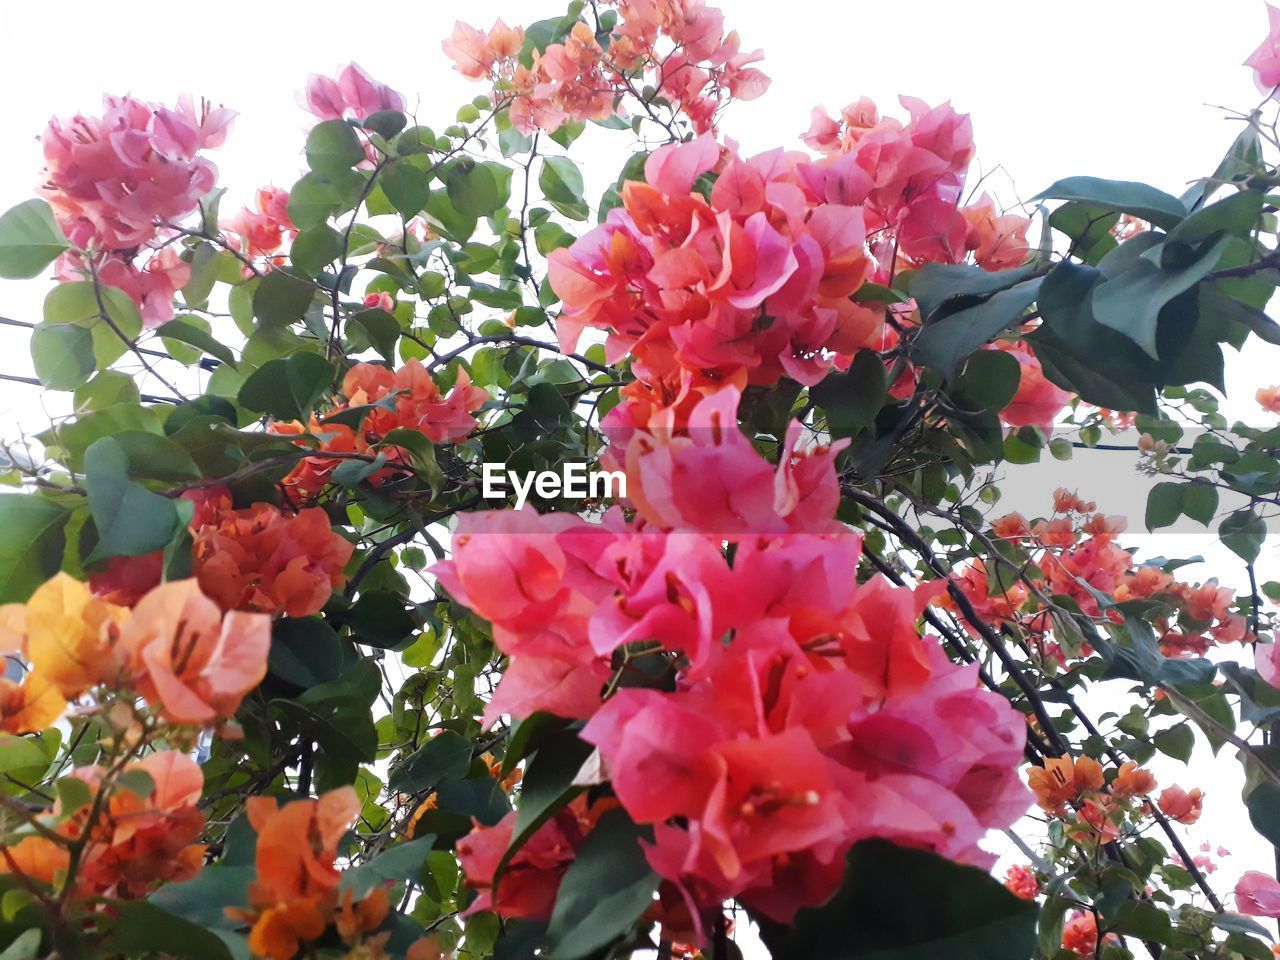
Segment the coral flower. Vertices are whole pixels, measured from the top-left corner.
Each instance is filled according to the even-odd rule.
[[[194,578],[163,584],[144,596],[121,631],[121,646],[131,655],[133,668],[139,674],[138,691],[150,702],[159,707],[166,718],[175,723],[202,724],[233,715],[245,695],[265,677],[270,638],[270,619],[266,614],[232,611],[224,615],[218,605],[204,596]]]
[[[327,514],[320,508],[306,508],[294,514],[286,514],[270,504],[260,503],[246,509],[221,511],[217,522],[202,527],[195,533],[194,552],[197,578],[202,591],[225,610],[239,610],[300,617],[319,612],[334,591],[346,583],[343,568],[354,551],[354,546],[331,528]]]
[[[1199,819],[1202,811],[1203,793],[1198,787],[1189,792],[1176,785],[1162,791],[1158,799],[1160,810],[1170,818],[1184,824],[1193,824]]]
[[[323,934],[338,905],[337,891],[340,875],[335,865],[339,843],[362,806],[353,787],[341,787],[314,799],[298,800],[279,807],[273,797],[251,797],[246,804],[248,819],[258,834],[256,853],[257,879],[250,884],[249,895],[254,911],[228,910],[235,916],[254,923],[248,942],[255,955],[280,960],[289,960],[296,955],[302,943],[315,940]]]

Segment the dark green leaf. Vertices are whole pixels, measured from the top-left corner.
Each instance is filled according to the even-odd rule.
[[[921,850],[902,848],[883,839],[860,841],[848,854],[845,880],[839,892],[825,906],[801,910],[792,926],[786,956],[791,960],[842,960],[860,958],[883,960],[1027,960],[1035,951],[1038,905],[1016,897],[985,872]]]
[[[1225,546],[1248,563],[1256,561],[1266,534],[1266,522],[1250,510],[1244,509],[1232,513],[1221,522],[1218,529],[1220,539]]]
[[[124,447],[112,437],[104,437],[93,442],[85,452],[85,483],[89,507],[97,531],[98,541],[89,558],[89,562],[116,556],[137,556],[163,548],[172,538],[178,527],[178,515],[173,500],[152,492],[129,478],[129,459]]]
[[[627,932],[650,906],[659,880],[649,866],[639,842],[642,833],[622,809],[613,809],[604,814],[583,843],[560,884],[548,930],[550,960],[580,960],[607,946]]]
[[[1254,788],[1245,799],[1250,820],[1256,831],[1274,846],[1280,849],[1280,787],[1270,782],[1263,782]]]
[[[917,335],[910,350],[916,362],[939,369],[948,380],[954,379],[964,360],[1019,318],[1037,297],[1040,281],[1036,279],[993,294],[990,298],[978,304],[927,322]]]
[[[64,530],[71,513],[56,504],[32,494],[0,493],[0,603],[25,602],[39,585],[57,573],[60,568],[64,550]]]
[[[289,249],[290,260],[295,267],[304,273],[313,276],[320,274],[326,266],[338,259],[342,251],[342,236],[331,226],[323,222],[299,233],[294,239]]]
[[[587,219],[588,209],[583,199],[583,178],[576,164],[567,157],[544,157],[538,180],[539,186],[545,198],[561,213],[570,219],[583,220]]]
[[[314,353],[299,352],[285,358],[270,360],[248,377],[238,393],[239,402],[250,409],[267,413],[281,420],[306,420],[314,409],[318,400],[334,382],[335,368],[322,357]]]
[[[195,325],[186,318],[180,317],[168,322],[157,328],[156,333],[163,338],[187,344],[233,367],[238,363],[232,350],[212,336],[210,332]]]
[[[436,789],[443,781],[464,777],[471,765],[472,743],[453,731],[444,730],[433,737],[424,745],[393,768],[388,781],[390,788],[398,792],[413,793],[424,792]]]
[[[235,955],[219,934],[147,901],[122,902],[113,909],[114,919],[110,933],[100,947],[101,955],[150,956],[160,954],[179,956],[193,960],[231,960]]]
[[[883,362],[875,351],[865,350],[856,354],[847,373],[831,373],[819,383],[810,388],[810,396],[826,414],[828,428],[833,437],[850,437],[872,423],[888,398],[886,376]]]
[[[430,178],[427,170],[429,162],[425,154],[415,154],[395,161],[380,173],[379,181],[388,200],[404,218],[412,218],[423,210],[430,196]]]
[[[1115,181],[1089,177],[1071,177],[1056,182],[1032,200],[1051,199],[1082,201],[1115,211],[1130,214],[1167,229],[1175,226],[1187,216],[1187,210],[1179,199],[1146,184],[1127,181]]]

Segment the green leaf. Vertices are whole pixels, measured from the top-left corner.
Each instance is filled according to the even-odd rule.
[[[1242,509],[1231,514],[1220,523],[1218,530],[1219,537],[1225,546],[1248,563],[1252,563],[1256,561],[1266,534],[1266,525],[1263,519],[1248,509]]]
[[[583,178],[576,164],[567,157],[543,157],[542,166],[538,180],[539,187],[547,201],[564,216],[576,220],[587,220],[588,208],[583,199]]]
[[[1182,484],[1170,482],[1162,482],[1154,485],[1148,496],[1145,517],[1146,528],[1150,531],[1173,524],[1181,514],[1182,502]]]
[[[0,216],[0,277],[7,279],[29,279],[37,276],[70,245],[54,218],[49,204],[42,199],[34,198],[20,203]]]
[[[1019,318],[1036,299],[1041,281],[1036,279],[996,293],[984,302],[927,322],[917,335],[911,347],[912,358],[922,364],[939,369],[948,380],[954,379],[964,360]]]
[[[103,437],[93,442],[85,452],[85,482],[88,503],[99,540],[86,562],[91,562],[116,556],[137,556],[161,549],[172,539],[178,527],[178,514],[173,500],[152,492],[129,478],[129,459],[125,448],[113,437]]]
[[[161,325],[155,332],[166,341],[174,341],[191,346],[233,367],[237,364],[236,356],[232,350],[217,339],[207,330],[195,325],[193,321],[201,318],[180,317]],[[166,343],[171,352],[173,348]]]
[[[172,440],[159,434],[145,431],[129,430],[114,434],[113,438],[125,453],[128,460],[128,474],[131,479],[153,479],[166,482],[177,483],[202,479],[201,472],[188,452]]]
[[[1183,514],[1207,526],[1213,518],[1218,508],[1219,500],[1218,490],[1210,484],[1193,482],[1182,487],[1182,502],[1181,507]]]
[[[347,652],[351,648],[340,639],[335,631],[320,617],[286,618],[275,621],[273,626],[268,665],[272,674],[300,688],[307,689],[341,678],[348,659]]]
[[[102,956],[124,955],[129,956],[173,955],[196,960],[230,960],[237,955],[244,956],[248,951],[233,953],[227,943],[216,933],[199,924],[176,915],[151,902],[143,901],[121,902],[113,908],[114,921],[111,931],[99,948]]]
[[[125,353],[141,333],[143,326],[141,316],[136,305],[121,289],[110,286],[100,286],[95,292],[95,285],[88,281],[73,281],[58,284],[46,296],[43,309],[44,325],[71,324],[89,329],[92,335],[94,358],[98,368],[105,368]]]
[[[602,949],[628,932],[650,906],[658,884],[658,877],[649,866],[639,842],[642,832],[620,808],[605,813],[584,841],[560,884],[548,929],[549,948],[546,956],[552,960],[580,960]]]
[[[367,336],[369,342],[381,356],[389,362],[394,359],[395,347],[402,331],[399,323],[393,315],[381,309],[371,308],[359,311],[352,318],[352,322],[359,326]]]
[[[528,762],[522,783],[516,821],[509,844],[495,872],[495,877],[500,877],[509,861],[537,829],[573,798],[584,791],[586,787],[576,786],[572,782],[592,751],[591,746],[583,741],[571,730],[562,730],[547,738]]]
[[[420,626],[405,608],[405,599],[398,594],[381,590],[363,591],[350,609],[342,614],[342,620],[352,631],[357,642],[385,649],[393,648],[411,641]]]
[[[1268,781],[1261,783],[1250,792],[1245,801],[1250,820],[1256,831],[1274,846],[1280,849],[1280,787]]]
[[[253,294],[253,313],[264,326],[286,326],[300,320],[312,302],[316,291],[315,285],[309,280],[284,269],[277,269],[268,273],[262,278]]]
[[[379,182],[389,202],[405,218],[412,218],[423,210],[430,196],[429,158],[422,153],[398,159],[382,170],[379,176]]]
[[[6,774],[18,770],[48,765],[49,759],[36,739],[5,734],[0,734],[0,773]]]
[[[320,274],[328,264],[339,258],[342,251],[342,238],[338,231],[323,222],[299,233],[290,246],[289,253],[291,262],[296,268],[309,275],[314,276]]]
[[[1130,214],[1167,229],[1175,226],[1187,217],[1187,210],[1179,199],[1146,184],[1128,181],[1117,181],[1088,177],[1073,177],[1059,180],[1032,200],[1050,199],[1083,201],[1114,211]]]
[[[1175,297],[1189,290],[1207,276],[1219,262],[1229,240],[1223,238],[1199,254],[1191,263],[1176,269],[1163,268],[1144,256],[1136,258],[1126,269],[1114,276],[1107,276],[1095,289],[1092,303],[1093,315],[1099,323],[1123,334],[1133,340],[1153,359],[1159,359],[1156,339],[1160,311]],[[1106,276],[1106,263],[1102,268]]]
[[[494,163],[478,163],[467,157],[453,162],[445,177],[445,183],[449,200],[458,212],[469,217],[483,217],[488,216],[504,206],[509,196],[509,171]]]
[[[1195,739],[1193,729],[1187,723],[1180,723],[1175,726],[1156,734],[1153,738],[1153,743],[1161,753],[1179,760],[1185,763],[1189,761],[1194,745]]]
[[[462,778],[470,768],[472,756],[472,743],[451,730],[444,730],[433,737],[423,746],[403,760],[393,768],[388,780],[389,787],[396,792],[417,793],[433,790],[442,782]]]
[[[1059,386],[1077,393],[1087,401],[1110,409],[1155,412],[1155,403],[1153,363],[1129,338],[1098,323],[1091,311],[1092,294],[1102,275],[1097,269],[1063,261],[1044,278],[1038,298],[1038,307],[1045,322],[1028,337],[1048,379]]]
[[[287,208],[288,215],[293,224],[301,230],[308,230],[326,222],[328,218],[337,212],[343,206],[343,193],[339,185],[327,182],[316,174],[307,174],[296,183],[290,192]]]
[[[846,874],[841,890],[822,907],[801,910],[793,922],[785,955],[791,960],[841,960],[857,958],[880,960],[1025,960],[1035,951],[1038,905],[1016,897],[982,870],[959,864],[926,851],[900,847],[883,839],[859,841],[848,854]]]
[[[35,325],[30,338],[30,348],[36,376],[44,386],[57,390],[75,390],[83,385],[96,368],[93,334],[87,327],[71,324],[49,325],[43,322]]]
[[[927,320],[948,300],[958,298],[984,298],[1000,291],[1008,289],[1030,277],[1036,271],[1032,265],[1009,270],[989,271],[966,264],[947,265],[941,264],[929,264],[908,275],[908,292],[917,302],[922,318]]]
[[[810,396],[826,414],[828,428],[834,438],[850,437],[874,422],[876,416],[888,399],[886,376],[883,362],[875,351],[865,350],[856,354],[847,372],[831,374],[809,389]]]
[[[365,159],[365,153],[359,137],[354,128],[343,120],[327,120],[319,123],[310,131],[306,144],[307,163],[311,170],[322,177],[330,179],[341,176]]]
[[[949,394],[963,409],[976,411],[987,410],[998,411],[1007,407],[1017,392],[1021,378],[1021,366],[1010,353],[1000,350],[981,350],[969,357],[962,374],[955,380]]]
[[[268,361],[246,379],[238,394],[239,402],[250,409],[267,413],[280,420],[306,420],[314,409],[318,400],[332,384],[335,378],[335,368],[326,360],[317,354],[302,352]]]
[[[1118,245],[1111,231],[1119,219],[1120,214],[1092,204],[1077,202],[1067,202],[1058,207],[1049,217],[1049,226],[1061,232],[1071,239],[1071,254],[1091,264],[1095,264]]]
[[[416,880],[435,841],[435,836],[426,835],[390,848],[372,859],[342,873],[339,885],[339,891],[351,890],[354,901],[362,899],[376,887],[405,880]]]
[[[1249,236],[1257,225],[1261,214],[1264,200],[1262,192],[1251,190],[1242,190],[1194,212],[1169,232],[1165,242],[1195,243],[1222,231],[1245,239]]]

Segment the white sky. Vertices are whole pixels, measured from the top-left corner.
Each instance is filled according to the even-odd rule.
[[[1008,207],[1064,176],[1080,174],[1147,181],[1177,194],[1189,178],[1210,173],[1237,130],[1213,104],[1246,110],[1258,101],[1248,70],[1239,65],[1266,33],[1262,0],[1075,0],[1068,4],[1013,0],[899,0],[893,3],[823,0],[720,0],[729,27],[739,30],[745,49],[764,47],[772,88],[761,100],[732,107],[722,127],[748,154],[780,145],[795,147],[815,103],[834,110],[864,94],[894,113],[899,92],[934,102],[948,99],[973,117],[981,170],[1001,169],[987,184]],[[468,21],[486,28],[497,15],[518,24],[561,12],[556,0],[478,0],[385,5],[233,0],[199,9],[171,5],[128,10],[95,0],[64,0],[54,6],[9,2],[0,7],[0,86],[7,94],[0,140],[0,211],[30,196],[42,164],[37,137],[52,114],[96,113],[104,90],[168,103],[188,90],[241,112],[226,146],[212,155],[231,191],[222,209],[230,213],[261,184],[292,185],[303,165],[301,149],[308,118],[294,99],[310,72],[330,73],[352,59],[417,103],[418,121],[442,130],[458,106],[484,90],[454,73],[438,47],[461,9]],[[1272,869],[1271,850],[1245,826],[1236,763],[1199,757],[1183,784],[1207,787],[1206,815],[1188,839],[1193,848],[1204,838],[1233,849],[1216,886],[1226,892],[1241,868]],[[1030,513],[1041,511],[1051,488],[1066,482],[1117,513],[1144,499],[1141,480],[1081,457],[1069,468],[1051,464],[1039,472],[1043,494],[1016,505]],[[1254,339],[1245,358],[1229,358],[1230,415],[1265,423],[1251,398],[1256,385],[1280,381],[1275,349]],[[0,435],[11,439],[19,425],[36,429],[47,418],[37,389],[0,384]],[[1240,585],[1238,566],[1207,550],[1203,537],[1134,538],[1168,557],[1206,553],[1213,565],[1187,573]],[[601,186],[615,177],[626,134],[583,138],[589,181]],[[45,283],[0,281],[0,315],[37,320]],[[0,372],[31,375],[25,332],[0,326]],[[1264,579],[1279,579],[1273,540],[1264,549]],[[62,410],[64,395],[48,395],[47,408]]]

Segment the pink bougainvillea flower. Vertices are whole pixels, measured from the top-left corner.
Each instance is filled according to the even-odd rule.
[[[1269,33],[1266,38],[1244,63],[1253,69],[1256,86],[1263,94],[1273,95],[1280,82],[1280,8],[1268,3],[1267,8],[1269,24]]]
[[[1280,918],[1280,885],[1275,878],[1258,871],[1246,871],[1241,877],[1234,889],[1238,911],[1242,914],[1274,918]]]
[[[350,63],[340,71],[336,79],[314,74],[310,75],[302,95],[303,106],[320,120],[342,119],[349,116],[357,120],[364,120],[373,114],[383,110],[404,111],[406,101],[400,93],[377,81],[355,63]]]
[[[1001,420],[1012,426],[1036,426],[1051,433],[1056,415],[1070,403],[1072,395],[1048,380],[1044,373],[1039,360],[1024,341],[1015,342],[1001,341],[992,349],[1000,349],[1016,359],[1020,368],[1020,379],[1018,388],[1012,400],[1000,413]]]

